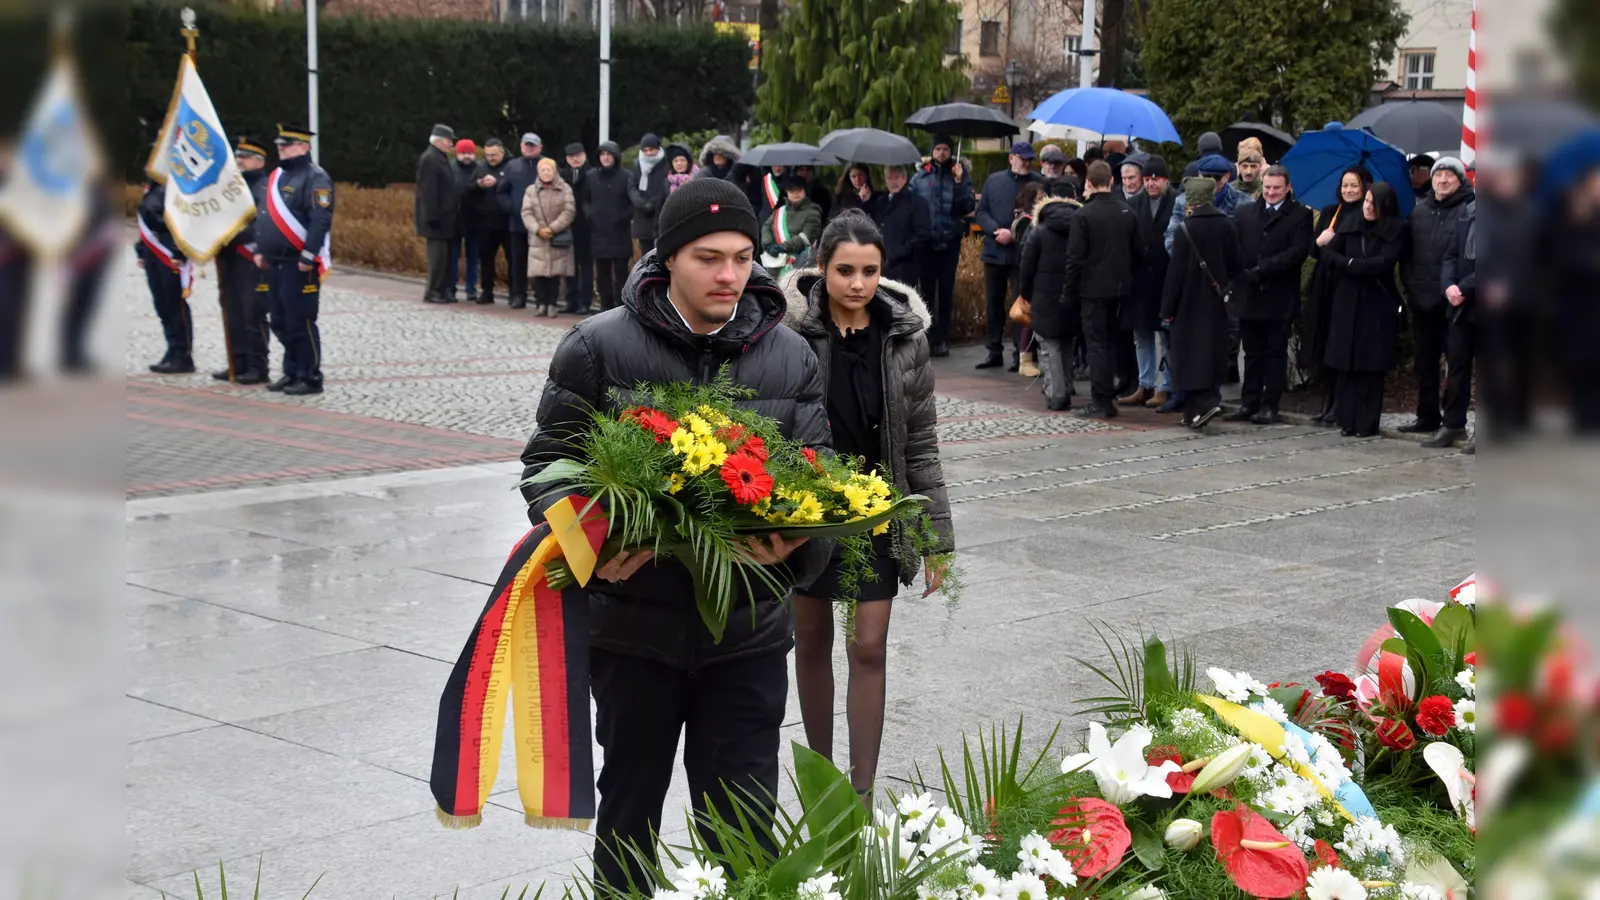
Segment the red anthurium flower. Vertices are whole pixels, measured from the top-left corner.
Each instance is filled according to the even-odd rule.
[[[745,454],[762,462],[767,462],[770,456],[762,438],[752,437],[739,446],[737,452]]]
[[[1353,702],[1355,696],[1356,688],[1354,681],[1347,676],[1330,670],[1316,676],[1316,680],[1321,687],[1325,695],[1336,698],[1343,702]]]
[[[1131,834],[1118,807],[1100,798],[1075,798],[1061,810],[1051,824],[1064,827],[1050,833],[1049,839],[1071,863],[1074,872],[1081,877],[1093,878],[1109,872],[1117,866],[1131,846]]]
[[[736,502],[743,505],[751,505],[770,495],[774,487],[774,480],[758,460],[744,455],[736,454],[728,457],[720,469],[720,475]]]
[[[1442,695],[1434,695],[1424,699],[1419,706],[1416,718],[1417,725],[1426,734],[1437,737],[1445,734],[1454,726],[1456,718],[1453,703],[1449,698]]]
[[[1502,733],[1508,735],[1519,735],[1527,732],[1533,727],[1536,716],[1536,712],[1532,701],[1526,694],[1519,692],[1507,692],[1500,695],[1496,702],[1495,727]]]
[[[1342,863],[1333,847],[1324,840],[1316,839],[1314,846],[1314,853],[1319,863],[1319,867],[1325,867],[1338,868],[1342,867]]]
[[[1252,898],[1289,898],[1297,896],[1305,887],[1309,871],[1307,860],[1298,847],[1264,818],[1247,806],[1240,805],[1231,810],[1220,811],[1212,818],[1211,833],[1218,860],[1222,862],[1236,886]]]
[[[1159,766],[1163,762],[1170,760],[1181,766],[1185,764],[1178,749],[1172,745],[1152,746],[1147,751],[1147,763],[1152,766]],[[1166,782],[1174,793],[1188,793],[1197,777],[1197,773],[1187,773],[1180,770],[1167,773]]]
[[[1380,718],[1376,720],[1376,730],[1381,744],[1385,747],[1399,751],[1409,751],[1414,748],[1416,741],[1414,733],[1402,720]]]

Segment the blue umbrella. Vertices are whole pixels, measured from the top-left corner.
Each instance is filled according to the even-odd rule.
[[[1564,195],[1576,183],[1585,177],[1592,170],[1600,166],[1600,125],[1579,132],[1551,152],[1543,168],[1539,194],[1542,208],[1547,215],[1558,213]]]
[[[1124,135],[1160,142],[1182,143],[1179,134],[1161,108],[1146,98],[1117,89],[1096,87],[1070,89],[1059,92],[1035,107],[1031,114],[1034,120],[1048,124],[1070,126],[1103,135]]]
[[[1343,170],[1354,165],[1361,164],[1371,172],[1375,181],[1384,181],[1394,188],[1403,215],[1409,215],[1415,203],[1415,196],[1410,184],[1408,166],[1405,154],[1366,131],[1345,129],[1341,123],[1331,122],[1323,130],[1304,133],[1280,162],[1289,169],[1293,189],[1297,199],[1313,208],[1318,208],[1339,202],[1338,190]]]

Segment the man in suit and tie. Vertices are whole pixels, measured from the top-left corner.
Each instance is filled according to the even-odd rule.
[[[1279,422],[1278,404],[1286,385],[1290,323],[1300,304],[1302,265],[1310,252],[1313,227],[1313,211],[1293,199],[1288,169],[1274,165],[1265,171],[1260,199],[1241,205],[1235,217],[1244,269],[1233,288],[1240,318],[1240,337],[1245,356],[1240,408],[1224,418],[1229,421],[1247,421],[1263,425]]]

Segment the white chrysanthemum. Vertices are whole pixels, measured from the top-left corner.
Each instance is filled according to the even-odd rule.
[[[1314,820],[1319,826],[1329,827],[1335,824],[1335,817],[1332,811],[1323,806],[1318,806],[1313,813]]]
[[[1326,866],[1313,871],[1307,881],[1306,892],[1307,900],[1366,900],[1368,893],[1362,882],[1347,870],[1330,866]]]
[[[1054,850],[1048,839],[1036,832],[1034,832],[1022,837],[1017,857],[1024,867],[1030,867],[1042,863],[1044,857]]]
[[[1257,778],[1267,772],[1273,765],[1274,761],[1271,755],[1261,745],[1253,745],[1246,765],[1242,773],[1243,777],[1250,778]]]
[[[971,900],[999,900],[1003,890],[1003,885],[998,875],[990,869],[981,865],[972,865],[966,871],[967,884],[964,893]]]
[[[663,888],[656,891],[652,896],[652,900],[695,900],[694,895],[684,891]]]
[[[917,886],[917,900],[957,900],[956,891],[949,889],[936,887],[928,882],[923,882]]]
[[[1291,783],[1273,787],[1260,801],[1273,811],[1287,815],[1298,816],[1310,806],[1313,795],[1309,795],[1303,788]],[[1304,782],[1303,778],[1297,780]]]
[[[1038,876],[1017,872],[1004,884],[1001,896],[1003,900],[1047,900],[1047,889],[1043,881]]]
[[[838,877],[830,873],[825,873],[816,877],[803,881],[798,889],[799,900],[841,900],[841,893],[834,889],[838,886]]]
[[[696,898],[720,897],[726,892],[727,884],[724,868],[720,866],[710,867],[696,859],[679,869],[672,881],[675,888],[684,893]]]
[[[966,833],[966,824],[954,811],[947,807],[940,807],[933,814],[930,828],[958,837]]]
[[[902,833],[896,853],[896,859],[900,870],[905,870],[922,857],[924,847],[913,839],[908,838]]]
[[[1373,857],[1375,863],[1396,866],[1404,865],[1404,852],[1400,836],[1392,825],[1385,825],[1375,818],[1364,816],[1345,826],[1343,834],[1344,839],[1334,845],[1350,861],[1362,861]]]
[[[1470,666],[1455,675],[1455,681],[1462,689],[1466,696],[1470,698],[1475,696],[1475,667]]]
[[[897,806],[897,811],[901,819],[901,831],[907,835],[914,836],[922,833],[929,825],[934,816],[935,809],[930,792],[902,797]]]
[[[1204,713],[1196,709],[1186,707],[1173,713],[1170,718],[1170,724],[1174,731],[1183,736],[1193,736],[1211,727]]]
[[[1260,701],[1261,703],[1261,711],[1270,718],[1279,723],[1285,723],[1289,721],[1288,713],[1280,702],[1273,698],[1266,697]]]
[[[1456,727],[1461,730],[1471,732],[1476,732],[1476,714],[1475,701],[1471,699],[1463,699],[1456,702],[1454,706],[1456,718]]]
[[[1402,900],[1444,900],[1443,895],[1434,887],[1430,885],[1406,882],[1399,885],[1399,895]]]
[[[1267,696],[1269,691],[1268,686],[1262,682],[1253,678],[1250,674],[1241,672],[1236,675],[1245,685],[1251,694],[1261,697]]]
[[[1207,669],[1206,673],[1213,683],[1219,696],[1234,703],[1242,703],[1248,700],[1250,695],[1247,683],[1234,674],[1217,667],[1212,667]]]

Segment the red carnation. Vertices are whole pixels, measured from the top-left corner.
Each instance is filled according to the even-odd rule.
[[[736,446],[745,440],[748,433],[744,427],[736,422],[717,432],[717,437],[730,445]]]
[[[1434,695],[1426,698],[1421,702],[1416,717],[1417,726],[1426,734],[1437,737],[1446,734],[1455,724],[1456,717],[1453,703],[1449,698],[1442,695]]]
[[[1408,751],[1414,748],[1416,741],[1413,731],[1402,721],[1393,719],[1377,719],[1376,724],[1376,731],[1381,744],[1385,747],[1399,751]]]
[[[811,447],[806,447],[801,450],[802,454],[816,471],[821,472],[823,471],[818,459],[816,452]]]
[[[768,461],[769,454],[763,440],[758,437],[751,437],[739,446],[737,452],[742,453],[762,462]]]
[[[1314,846],[1314,854],[1320,864],[1316,867],[1342,868],[1342,863],[1333,847],[1322,839],[1316,839]]]
[[[1184,763],[1178,748],[1170,745],[1150,747],[1147,751],[1147,763],[1151,766],[1159,766],[1164,762],[1170,760],[1181,767]],[[1166,781],[1173,792],[1179,794],[1188,794],[1196,778],[1196,774],[1180,771],[1167,772]]]
[[[680,427],[679,423],[659,411],[645,407],[636,407],[625,412],[621,418],[625,421],[631,421],[639,425],[652,433],[658,443],[664,442]]]
[[[1468,665],[1476,665],[1477,661],[1477,651],[1471,651],[1466,654],[1464,658],[1464,663]]]
[[[736,454],[728,457],[720,469],[722,479],[737,503],[744,505],[752,505],[771,494],[774,487],[774,480],[758,460],[744,455]]]
[[[1064,827],[1051,833],[1048,838],[1070,862],[1075,873],[1082,878],[1093,878],[1111,871],[1118,866],[1131,846],[1131,834],[1119,808],[1104,800],[1096,798],[1073,798],[1067,806],[1062,807],[1051,824]]]
[[[1532,700],[1525,694],[1518,692],[1508,692],[1499,696],[1496,702],[1495,726],[1501,732],[1507,735],[1518,735],[1528,732],[1533,726],[1536,717],[1536,713]]]
[[[1277,830],[1271,823],[1247,806],[1239,805],[1233,809],[1216,813],[1211,822],[1212,839],[1218,860],[1222,862],[1236,886],[1252,898],[1289,898],[1297,896],[1304,889],[1309,873],[1307,860],[1295,844]]]
[[[1326,696],[1334,697],[1342,702],[1348,703],[1353,701],[1356,693],[1356,685],[1348,676],[1329,670],[1315,678]]]

